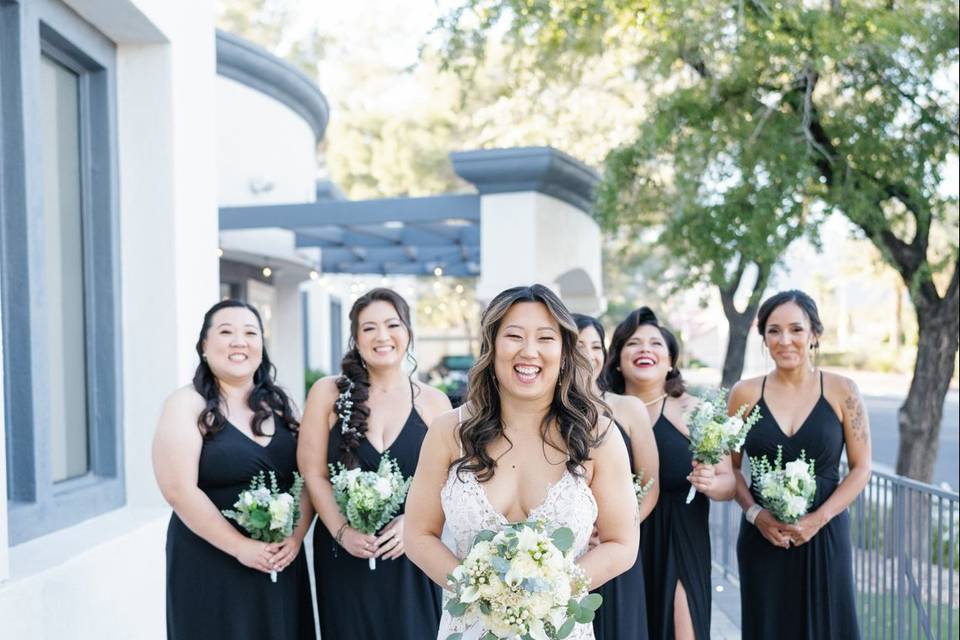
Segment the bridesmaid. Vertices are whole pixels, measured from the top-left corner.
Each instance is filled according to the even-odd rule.
[[[341,375],[324,378],[316,383],[308,394],[302,425],[298,458],[310,496],[320,520],[314,530],[314,553],[317,605],[322,638],[350,638],[354,640],[419,640],[436,635],[441,613],[440,590],[405,556],[403,542],[404,516],[400,514],[377,535],[366,535],[350,527],[335,502],[327,464],[341,462],[348,468],[376,470],[387,451],[407,478],[414,473],[428,422],[452,407],[443,392],[417,382],[404,372],[404,358],[413,359],[410,350],[413,338],[408,303],[391,289],[375,288],[357,299],[350,312],[351,330],[350,348],[343,358]],[[347,423],[337,414],[337,400],[343,398],[353,402]],[[378,558],[375,571],[367,566],[370,557]]]
[[[771,638],[807,640],[837,638],[857,640],[859,633],[855,609],[850,526],[847,508],[869,481],[871,452],[867,414],[857,386],[848,378],[816,369],[810,355],[818,348],[823,329],[815,302],[804,292],[793,290],[775,294],[762,304],[758,313],[758,329],[776,367],[769,375],[740,382],[732,390],[729,405],[731,412],[742,405],[757,403],[762,417],[749,433],[744,448],[748,458],[766,456],[772,461],[781,445],[784,463],[794,460],[803,452],[815,462],[817,490],[811,510],[794,526],[779,522],[758,503],[758,498],[738,472],[736,499],[744,510],[737,549],[741,585],[742,637],[746,640]],[[838,467],[845,446],[849,472],[841,482]],[[734,466],[741,467],[740,455],[734,457]]]
[[[237,525],[220,514],[222,509],[230,509],[257,473],[275,471],[281,491],[290,487],[296,467],[297,422],[291,400],[273,380],[274,370],[264,346],[262,321],[254,307],[234,299],[216,303],[205,315],[196,349],[200,359],[192,384],[179,389],[167,399],[153,442],[153,466],[162,495],[174,509],[166,535],[167,635],[168,640],[255,640],[265,638],[281,640],[312,640],[315,636],[307,563],[300,547],[314,513],[305,495],[302,503],[302,516],[291,536],[277,545],[252,540]],[[278,570],[277,583],[270,582],[270,570]]]
[[[692,460],[684,416],[695,407],[697,399],[687,393],[677,364],[680,346],[673,334],[659,323],[654,313],[646,306],[632,312],[616,328],[612,339],[606,373],[611,391],[637,397],[645,404],[650,416],[659,456],[659,502],[641,528],[641,551],[646,579],[647,614],[650,637],[663,640],[708,640],[710,630],[711,600],[711,558],[709,528],[709,499],[728,500],[734,496],[735,484],[729,458],[717,465],[701,464]],[[697,493],[692,503],[684,503],[691,484],[696,487]]]
[[[657,478],[659,463],[655,439],[650,426],[650,419],[642,403],[638,399],[608,392],[602,374],[607,355],[603,325],[595,318],[581,314],[572,314],[579,332],[577,346],[591,364],[593,391],[612,409],[614,421],[625,441],[631,469],[644,482]],[[598,611],[593,623],[596,640],[644,639],[648,638],[642,555],[638,554],[637,559],[632,568],[601,586],[597,591],[603,596],[603,604]],[[639,506],[641,522],[648,516],[656,504],[660,486],[655,482]]]

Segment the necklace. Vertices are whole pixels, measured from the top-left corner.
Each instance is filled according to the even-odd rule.
[[[643,401],[645,406],[650,406],[659,402],[668,396],[664,393],[648,401]]]

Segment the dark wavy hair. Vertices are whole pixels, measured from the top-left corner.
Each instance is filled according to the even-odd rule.
[[[603,368],[607,360],[607,351],[604,327],[596,317],[578,313],[573,313],[572,316],[579,332],[588,327],[592,327],[597,333],[600,339],[602,349],[603,361],[601,365],[601,371],[597,381],[598,386],[601,391],[607,391],[606,376],[604,375]]]
[[[500,435],[507,439],[501,416],[501,398],[494,370],[496,337],[503,319],[512,306],[519,303],[531,302],[543,304],[559,325],[561,338],[561,364],[558,382],[549,408],[541,423],[540,430],[543,442],[567,455],[566,467],[572,474],[581,475],[591,449],[599,444],[605,433],[599,435],[596,429],[601,408],[608,411],[606,404],[592,392],[590,364],[577,348],[578,331],[570,313],[558,297],[544,285],[535,285],[511,288],[500,293],[489,304],[482,315],[480,355],[470,371],[466,401],[471,413],[457,429],[464,454],[450,464],[456,466],[458,475],[464,471],[475,473],[481,483],[493,477],[497,463],[486,450]],[[547,429],[555,421],[564,445],[562,450],[546,438]]]
[[[411,383],[418,364],[411,351],[414,338],[411,320],[409,305],[401,295],[391,289],[379,287],[372,289],[361,296],[355,301],[349,313],[350,325],[350,337],[347,351],[342,358],[340,375],[337,380],[337,387],[341,394],[353,384],[351,395],[352,406],[346,432],[341,431],[341,460],[347,468],[354,468],[359,462],[356,453],[367,430],[370,410],[366,403],[369,398],[369,373],[358,349],[357,342],[359,327],[359,314],[370,304],[380,301],[388,303],[396,310],[399,319],[406,329],[408,334],[406,357],[413,365],[409,375]]]
[[[800,290],[787,290],[775,294],[765,300],[759,308],[757,318],[757,328],[761,337],[765,337],[765,331],[767,323],[772,312],[781,305],[792,302],[798,305],[807,317],[811,325],[812,332],[816,337],[816,342],[810,346],[814,349],[819,348],[819,338],[823,333],[824,327],[820,318],[816,303],[811,296]]]
[[[672,397],[680,397],[686,390],[682,375],[677,365],[680,352],[679,343],[673,333],[668,329],[660,324],[655,313],[648,307],[644,306],[632,311],[616,328],[612,337],[605,372],[607,388],[617,394],[625,393],[626,383],[620,367],[620,363],[622,351],[627,342],[640,326],[648,325],[657,328],[661,334],[669,352],[671,367],[667,374],[663,391]]]
[[[200,360],[193,377],[193,387],[206,401],[205,407],[198,417],[198,427],[207,439],[225,427],[228,420],[221,409],[222,397],[218,380],[206,361],[204,354],[204,345],[215,314],[222,309],[231,308],[242,308],[251,312],[255,317],[263,336],[263,322],[256,308],[245,302],[232,299],[228,299],[216,303],[205,313],[201,330],[195,347]],[[262,361],[253,374],[253,387],[247,399],[247,404],[254,412],[251,428],[255,435],[263,437],[262,425],[265,420],[272,415],[279,417],[291,431],[297,432],[299,422],[295,415],[292,402],[285,391],[275,383],[276,369],[270,360],[264,344],[262,351]]]

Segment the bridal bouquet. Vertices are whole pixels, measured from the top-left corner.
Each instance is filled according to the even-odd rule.
[[[776,460],[771,464],[765,456],[751,461],[751,473],[753,481],[757,487],[762,506],[781,522],[788,524],[795,524],[806,513],[813,502],[816,490],[814,461],[805,459],[805,452],[801,451],[800,457],[784,466],[782,462],[782,447],[778,446]]]
[[[249,488],[240,494],[233,510],[222,510],[223,515],[237,522],[253,539],[271,543],[281,542],[291,535],[296,524],[300,518],[300,498],[303,485],[303,480],[299,473],[294,472],[294,482],[288,492],[280,492],[274,471],[269,472],[269,487],[263,471],[251,479]],[[275,583],[277,579],[277,571],[271,571],[271,581]]]
[[[342,463],[329,465],[335,500],[350,526],[364,534],[375,534],[392,520],[404,503],[411,479],[404,478],[395,460],[384,454],[376,471],[362,471],[358,468],[346,469]],[[376,567],[376,558],[369,558],[369,568],[373,571]]]
[[[726,405],[727,390],[720,388],[714,392],[706,395],[686,419],[690,434],[690,448],[694,459],[700,462],[714,465],[719,463],[728,454],[740,451],[748,432],[760,418],[759,408],[755,407],[748,417],[744,417],[748,405],[741,406],[733,416],[727,416]],[[695,487],[691,486],[686,499],[687,504],[691,503],[696,493]]]
[[[486,530],[479,532],[467,556],[448,578],[453,596],[444,607],[453,617],[464,617],[469,625],[478,623],[485,631],[480,640],[522,639],[527,640],[556,640],[568,637],[577,623],[586,624],[591,622],[602,601],[599,594],[588,594],[589,580],[572,558],[573,532],[568,528],[559,528],[548,534],[543,520],[508,525],[499,532]],[[449,635],[446,640],[461,640],[462,632]]]

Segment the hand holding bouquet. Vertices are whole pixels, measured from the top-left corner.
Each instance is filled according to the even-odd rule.
[[[346,469],[342,463],[329,465],[335,500],[350,527],[365,534],[373,535],[390,522],[403,505],[411,480],[404,478],[396,462],[385,453],[382,457],[377,471],[362,471],[358,468]],[[369,561],[369,568],[373,571],[376,567],[376,559],[371,557]]]
[[[572,556],[573,532],[567,528],[559,528],[548,535],[544,521],[530,521],[509,525],[498,532],[486,530],[478,534],[468,555],[448,578],[454,595],[446,604],[445,609],[455,617],[464,617],[470,626],[478,622],[485,631],[480,640],[493,640],[521,638],[536,640],[556,640],[568,637],[577,623],[586,624],[591,622],[602,601],[599,594],[588,594],[589,581]],[[461,640],[462,633],[453,633],[446,640]]]
[[[269,475],[270,484],[268,488],[264,474],[261,470],[251,481],[249,489],[242,492],[232,510],[222,510],[223,515],[237,522],[253,539],[271,543],[281,542],[290,536],[300,518],[300,498],[303,486],[303,480],[299,473],[294,472],[294,481],[289,492],[280,492],[275,473],[270,470]],[[271,571],[271,581],[275,583],[277,579],[277,571]]]
[[[744,417],[748,405],[741,406],[733,416],[728,416],[726,410],[726,401],[727,391],[721,388],[709,394],[697,405],[686,419],[690,434],[690,449],[696,461],[713,465],[717,464],[727,455],[734,452],[739,452],[749,431],[760,418],[759,408],[755,407],[748,417]],[[686,499],[687,504],[693,501],[697,488],[691,486]]]
[[[815,470],[814,461],[805,459],[805,452],[801,451],[800,457],[784,466],[782,462],[782,447],[778,446],[776,460],[771,464],[765,456],[751,461],[751,476],[758,489],[761,504],[778,520],[786,524],[794,524],[806,513],[813,502],[816,491]]]

